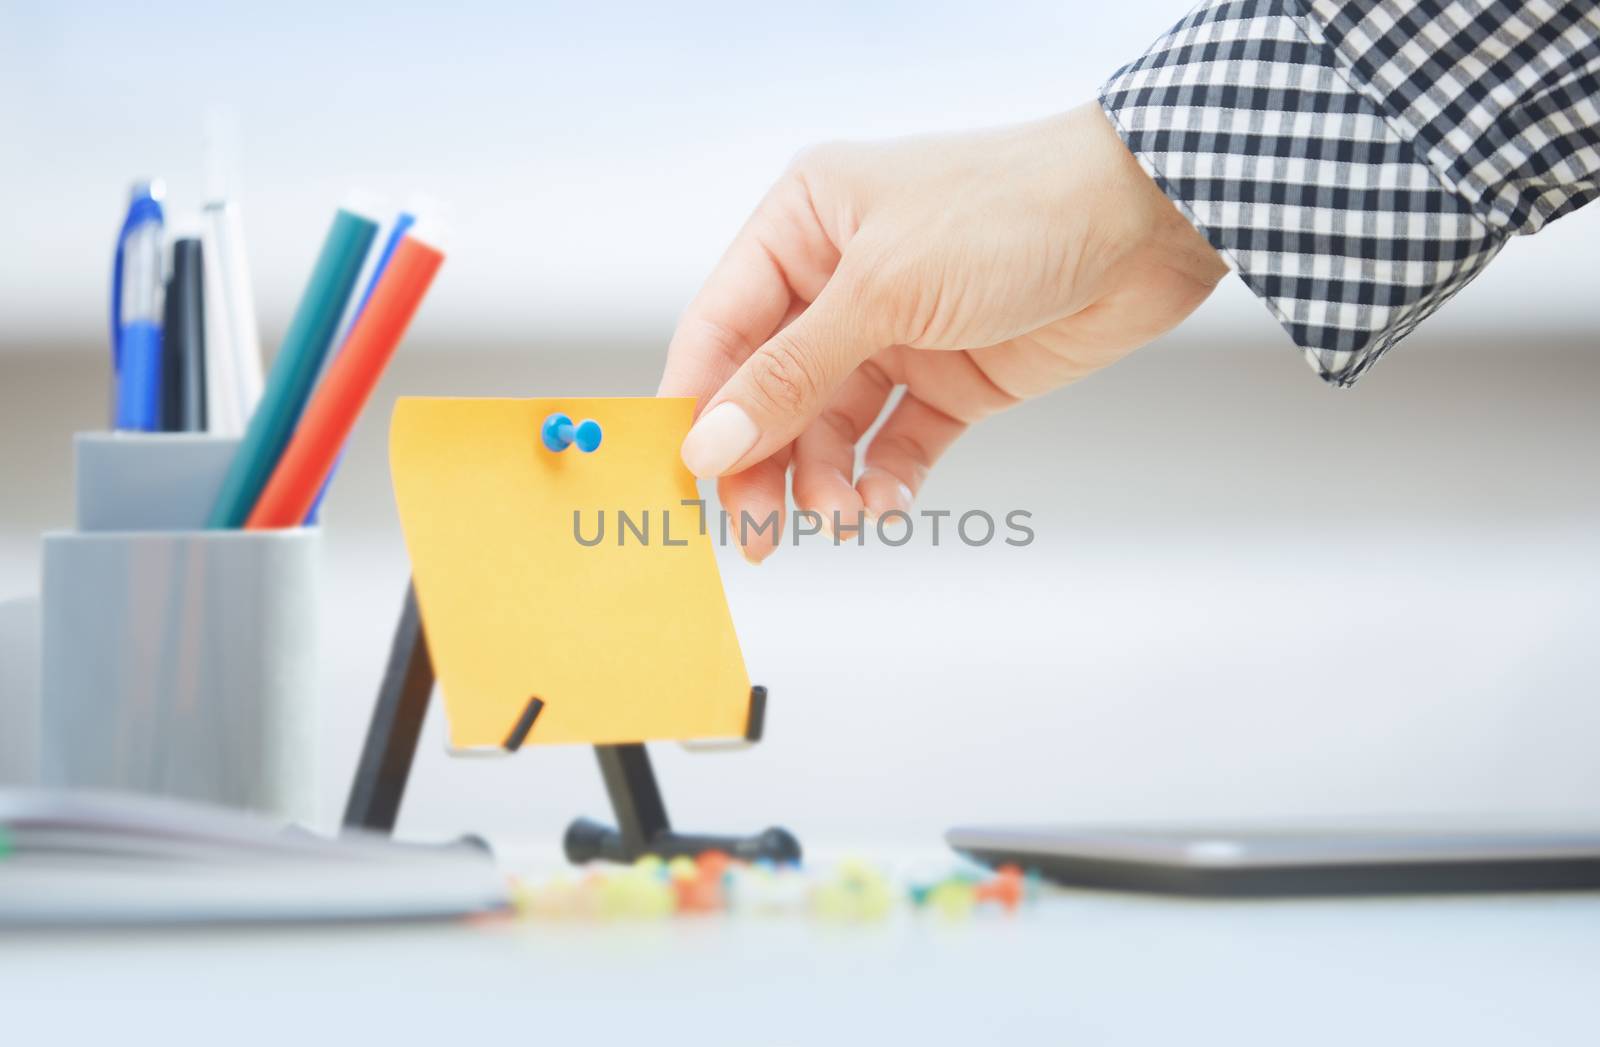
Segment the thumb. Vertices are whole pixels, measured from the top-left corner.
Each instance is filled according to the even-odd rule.
[[[707,478],[736,472],[763,460],[790,443],[816,417],[856,366],[893,341],[882,334],[883,324],[863,303],[860,282],[845,276],[843,264],[815,301],[789,325],[762,345],[714,395],[683,442],[681,453],[685,465],[698,477]]]

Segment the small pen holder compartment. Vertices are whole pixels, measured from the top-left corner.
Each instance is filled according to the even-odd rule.
[[[76,529],[81,532],[126,531],[178,531],[203,529],[238,446],[240,439],[203,433],[85,432],[74,436],[74,465],[76,484]]]

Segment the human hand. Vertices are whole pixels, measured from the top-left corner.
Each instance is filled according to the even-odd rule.
[[[966,135],[820,147],[803,154],[763,200],[682,317],[670,346],[660,395],[699,397],[701,413],[682,446],[683,462],[699,477],[718,476],[722,507],[735,519],[785,515],[785,477],[792,464],[794,502],[830,521],[906,509],[935,461],[967,427],[990,414],[1083,377],[1175,326],[1201,303],[1227,270],[1220,257],[1143,172],[1096,104],[1038,123]],[[856,445],[878,417],[896,385],[906,391],[864,452],[864,469],[856,476]],[[745,558],[758,563],[777,546],[780,528],[746,534]]]

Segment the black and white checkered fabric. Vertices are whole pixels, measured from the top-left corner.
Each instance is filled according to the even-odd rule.
[[[1353,384],[1374,362],[1481,271],[1511,235],[1529,233],[1600,194],[1600,2],[1575,0],[1207,0],[1102,88],[1101,105],[1139,161],[1274,313],[1323,378],[1341,387]]]

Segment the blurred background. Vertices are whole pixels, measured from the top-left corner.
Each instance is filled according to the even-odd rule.
[[[766,742],[747,754],[699,755],[658,747],[670,810],[684,827],[744,829],[781,821],[811,841],[929,843],[954,822],[1240,819],[1285,816],[1599,813],[1600,505],[1596,270],[1600,209],[1589,208],[1506,250],[1489,271],[1348,393],[1324,388],[1242,284],[1229,278],[1189,325],[1101,376],[995,420],[957,446],[924,488],[923,508],[1031,510],[1038,539],[1029,547],[788,548],[758,570],[722,550],[724,576],[752,676],[773,692]],[[811,3],[407,4],[24,4],[0,3],[0,598],[37,590],[39,532],[71,524],[70,434],[106,424],[108,262],[131,179],[161,175],[179,224],[203,199],[207,113],[220,105],[235,131],[233,165],[269,355],[282,332],[334,207],[355,191],[394,208],[420,192],[448,206],[450,260],[360,427],[325,514],[321,782],[326,818],[340,810],[408,573],[388,484],[383,435],[397,394],[652,394],[675,316],[751,208],[797,150],[816,140],[950,130],[1034,118],[1077,104],[1185,11],[1182,2]],[[590,752],[539,748],[499,762],[449,760],[435,709],[401,827],[421,836],[476,830],[549,843],[572,814],[605,812]]]

